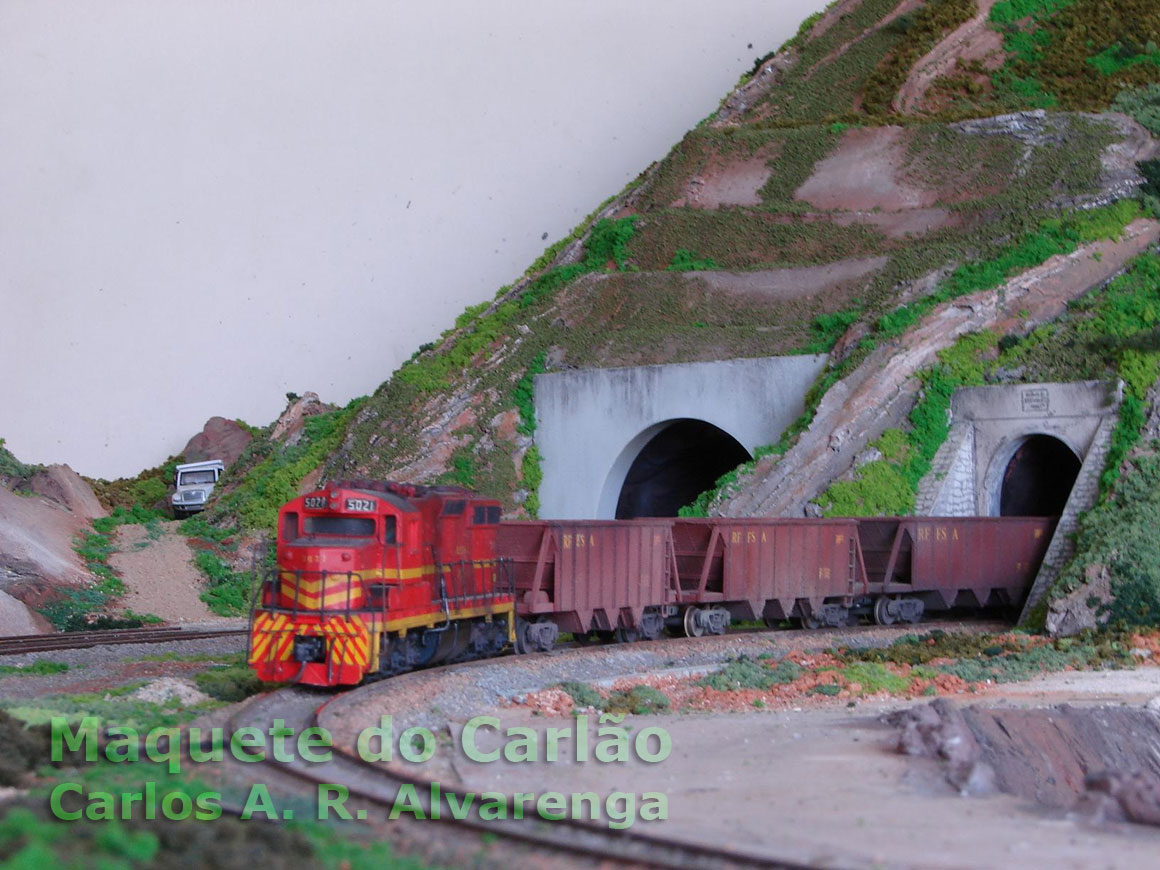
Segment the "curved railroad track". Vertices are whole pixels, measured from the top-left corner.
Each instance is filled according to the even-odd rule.
[[[140,644],[163,643],[248,634],[248,629],[242,628],[186,630],[181,628],[165,627],[161,628],[142,628],[58,633],[60,634],[0,637],[0,655],[6,655],[72,649],[78,649],[123,644]]]
[[[339,745],[333,746],[333,760],[324,763],[278,762],[269,758],[261,765],[267,777],[293,792],[317,794],[319,786],[339,784],[349,788],[348,808],[364,810],[368,819],[386,821],[401,788],[412,785],[429,823],[502,840],[540,852],[607,865],[665,868],[669,870],[768,870],[811,866],[787,857],[756,853],[681,839],[670,835],[645,833],[635,828],[616,830],[590,821],[567,819],[547,822],[533,812],[523,819],[482,820],[472,814],[462,820],[450,817],[445,796],[452,795],[462,805],[462,792],[440,783],[444,799],[440,818],[430,818],[431,779],[369,762]],[[491,658],[408,672],[338,694],[324,695],[318,690],[295,687],[278,690],[247,703],[230,719],[229,728],[258,727],[265,732],[273,718],[281,718],[295,734],[320,725],[320,715],[331,702],[350,700],[356,693],[381,691],[393,680],[436,678],[439,673],[524,662],[529,658],[553,658],[556,652],[538,655]],[[841,630],[842,637],[886,634],[896,636],[923,628],[916,626],[883,627],[863,626]],[[775,635],[817,636],[822,645],[831,640],[828,632],[798,630],[769,632]],[[973,622],[967,630],[987,631],[1009,627],[1008,623]],[[667,642],[662,640],[640,644],[650,648]],[[240,812],[240,807],[226,807],[230,812]],[[682,637],[670,641],[687,642]]]
[[[430,779],[410,776],[369,763],[335,746],[331,762],[319,763],[264,761],[264,767],[284,782],[292,782],[315,793],[319,786],[339,784],[349,789],[348,810],[366,812],[369,819],[386,820],[402,786],[414,786],[428,823],[454,827],[461,831],[496,838],[541,852],[584,859],[600,864],[686,870],[804,870],[808,865],[776,857],[741,853],[732,849],[640,832],[632,829],[618,830],[579,820],[546,821],[537,816],[484,821],[475,816],[459,819],[448,817],[446,805],[437,819],[430,816]],[[298,689],[282,689],[250,704],[229,723],[231,728],[255,726],[279,717],[297,734],[317,724],[318,695]],[[443,795],[460,796],[457,792],[444,788]],[[226,807],[234,813],[241,811],[239,807]]]

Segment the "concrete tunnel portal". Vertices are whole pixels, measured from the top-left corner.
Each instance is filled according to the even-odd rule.
[[[540,518],[603,519],[672,515],[714,484],[721,475],[749,459],[758,447],[776,442],[784,430],[803,412],[805,395],[827,364],[826,355],[800,355],[618,368],[576,370],[538,375],[535,379],[536,444],[541,457]]]

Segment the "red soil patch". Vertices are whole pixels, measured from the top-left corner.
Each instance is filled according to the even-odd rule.
[[[844,260],[817,266],[784,268],[749,272],[725,272],[721,271],[685,273],[686,277],[704,282],[711,288],[731,294],[767,299],[786,300],[810,297],[819,293],[836,290],[873,275],[885,267],[890,258],[884,257]]]
[[[753,206],[761,204],[760,189],[768,180],[772,171],[768,162],[777,154],[777,146],[761,148],[752,156],[744,160],[727,161],[720,153],[712,153],[705,167],[688,181],[682,194],[672,203],[673,207],[685,207],[705,209],[716,209],[722,206]]]

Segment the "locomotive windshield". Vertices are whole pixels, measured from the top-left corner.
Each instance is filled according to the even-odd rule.
[[[333,516],[306,516],[303,521],[303,532],[306,537],[344,537],[373,538],[375,534],[375,519],[367,517]]]

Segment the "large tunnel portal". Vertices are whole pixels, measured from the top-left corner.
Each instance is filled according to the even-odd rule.
[[[1000,516],[1058,516],[1062,514],[1080,470],[1081,461],[1063,441],[1051,436],[1039,434],[1028,437],[1017,447],[1003,474],[999,511]]]
[[[676,516],[680,508],[688,504],[704,491],[712,488],[719,477],[752,457],[749,453],[733,436],[716,426],[697,419],[679,419],[662,429],[645,444],[631,464],[620,492],[615,515],[617,519]]]

